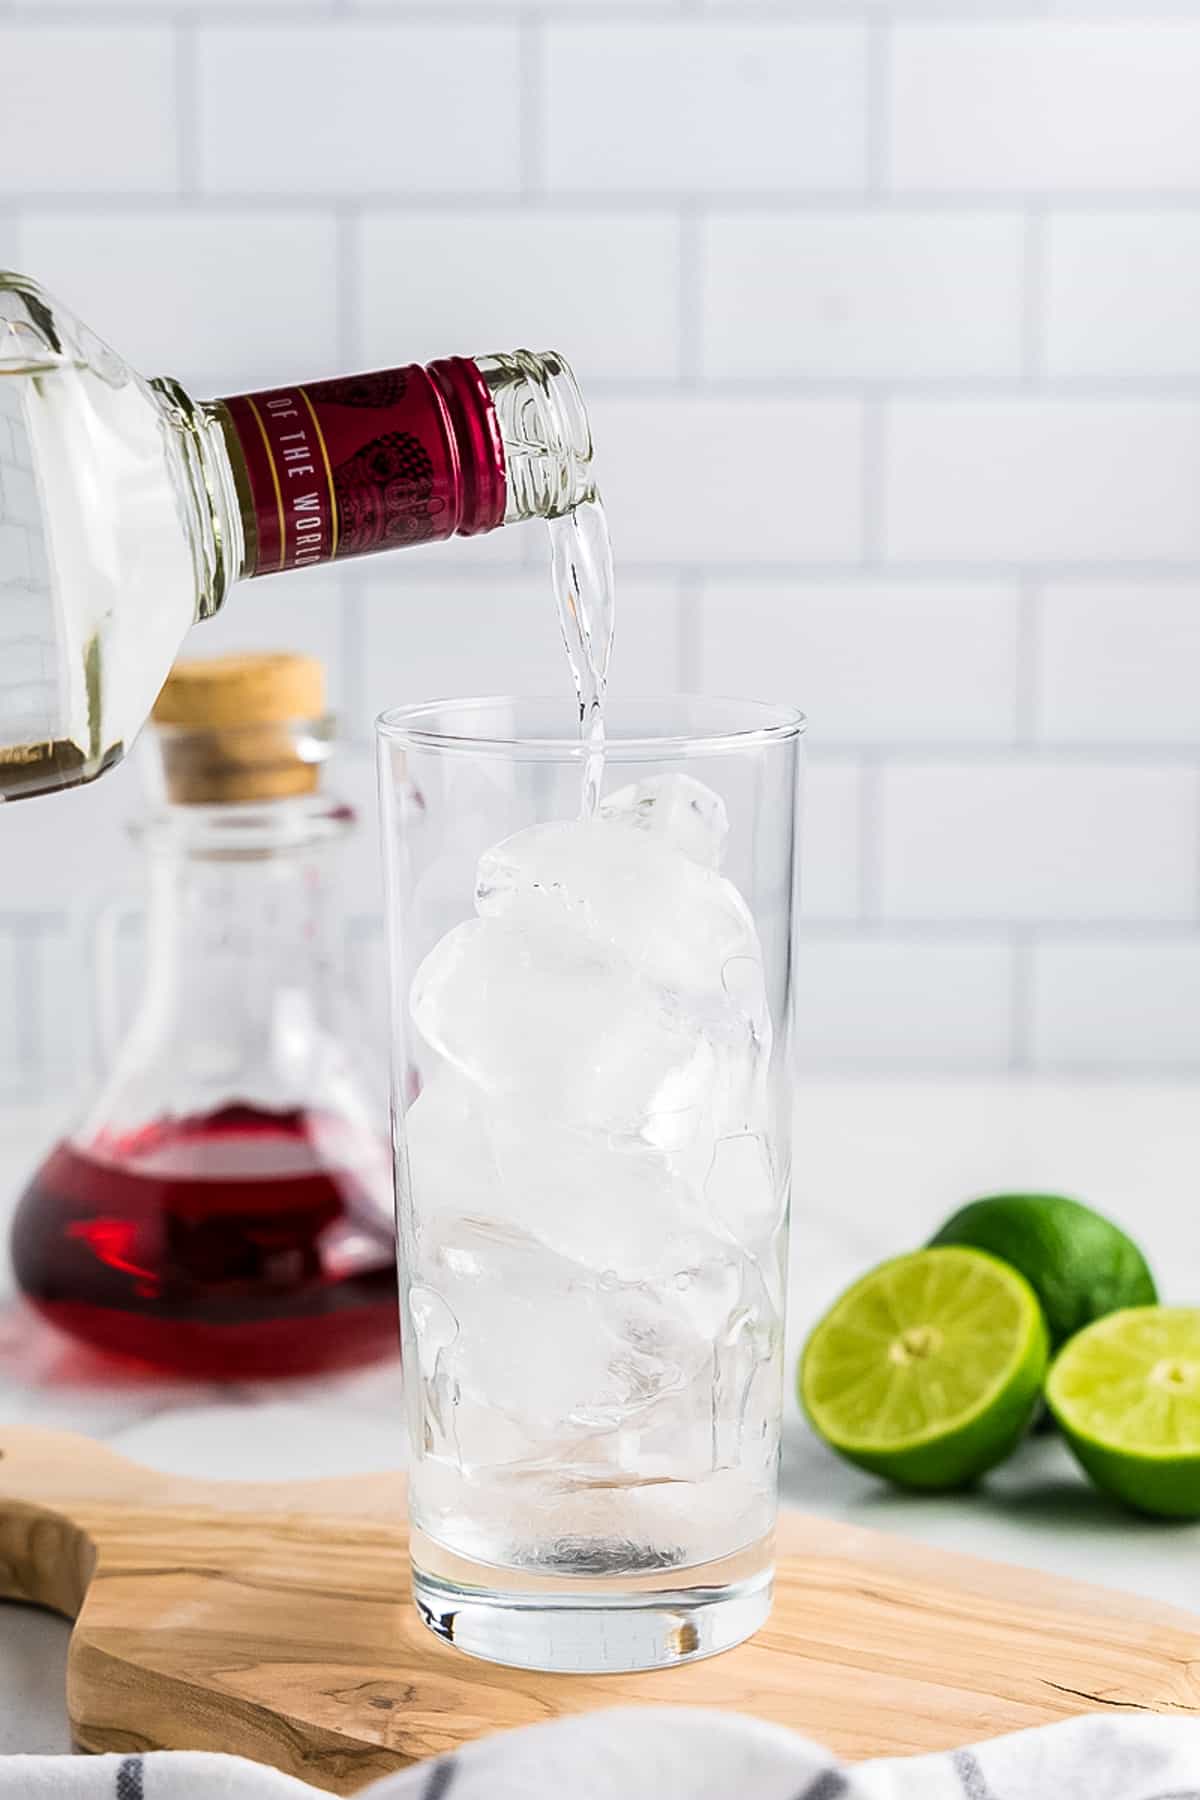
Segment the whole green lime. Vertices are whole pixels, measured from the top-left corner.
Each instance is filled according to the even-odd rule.
[[[1149,1306],[1120,1311],[1098,1320],[1072,1339],[1055,1361],[1045,1390],[1049,1407],[1082,1466],[1098,1487],[1139,1511],[1168,1518],[1200,1518],[1200,1308]]]
[[[1055,1349],[1095,1319],[1120,1309],[1154,1304],[1158,1297],[1153,1278],[1140,1248],[1111,1220],[1076,1200],[1057,1194],[1003,1194],[975,1200],[952,1215],[930,1241],[932,1246],[961,1245],[983,1250],[1010,1264],[1024,1276],[1039,1298]]]
[[[929,1491],[963,1486],[1008,1456],[1026,1430],[1039,1398],[1048,1360],[1047,1330],[1038,1301],[1026,1280],[1007,1264],[977,1250],[949,1247],[921,1250],[882,1263],[847,1290],[813,1329],[802,1355],[798,1376],[800,1400],[816,1432],[845,1459],[905,1486]]]

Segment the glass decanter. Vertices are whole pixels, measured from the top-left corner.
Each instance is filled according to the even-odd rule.
[[[385,1096],[372,1090],[338,973],[334,865],[354,816],[321,788],[320,769],[331,743],[320,664],[299,656],[252,656],[181,664],[160,696],[146,757],[161,796],[142,829],[148,878],[143,992],[110,1072],[82,1121],[45,1159],[19,1202],[10,1240],[17,1282],[28,1302],[57,1328],[98,1348],[199,1378],[240,1378],[321,1371],[396,1352],[395,1266]]]

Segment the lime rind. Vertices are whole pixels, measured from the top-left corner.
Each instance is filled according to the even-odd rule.
[[[1081,1202],[1066,1196],[1042,1193],[1009,1193],[988,1196],[968,1203],[949,1218],[930,1241],[934,1245],[960,1245],[984,1250],[1011,1264],[1030,1281],[1042,1305],[1054,1344],[1058,1347],[1093,1320],[1119,1309],[1156,1303],[1157,1294],[1153,1276],[1139,1247],[1115,1222]]]

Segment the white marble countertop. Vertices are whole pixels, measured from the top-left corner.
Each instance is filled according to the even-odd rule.
[[[1112,1214],[1139,1237],[1168,1300],[1200,1302],[1200,1085],[893,1080],[809,1081],[801,1092],[796,1147],[789,1341],[791,1362],[816,1313],[841,1287],[878,1258],[920,1244],[955,1205],[978,1193],[1014,1188],[1069,1191]],[[161,1469],[214,1477],[277,1478],[382,1469],[404,1461],[403,1420],[396,1366],[328,1382],[216,1389],[130,1381],[98,1385],[85,1360],[7,1305],[0,1314],[0,1449],[6,1420],[85,1432]],[[1102,1582],[1200,1610],[1200,1527],[1140,1521],[1091,1493],[1054,1436],[1035,1438],[974,1494],[922,1499],[896,1493],[838,1462],[813,1440],[789,1398],[783,1493],[792,1504],[933,1542]],[[0,1751],[65,1749],[68,1743],[62,1697],[66,1626],[29,1608],[0,1606]],[[0,1113],[0,1220],[57,1127],[54,1117]]]

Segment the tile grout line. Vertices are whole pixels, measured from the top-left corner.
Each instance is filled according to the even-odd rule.
[[[177,186],[181,195],[195,195],[200,189],[200,147],[201,143],[200,88],[197,39],[194,24],[177,20],[174,30],[174,76],[176,119]]]
[[[1038,940],[1053,943],[1110,942],[1200,947],[1200,928],[1191,913],[1174,918],[1149,916],[1035,915],[1013,920],[1002,915],[958,914],[884,915],[874,910],[869,917],[853,912],[809,918],[808,929],[827,935],[869,938],[894,942],[929,942],[941,937],[963,940],[1007,941],[1013,931],[1035,932]],[[0,930],[28,942],[71,929],[71,916],[62,913],[44,916],[24,908],[0,914]],[[373,749],[373,734],[344,739],[353,751],[369,758]]]
[[[1032,205],[1093,215],[1167,212],[1200,215],[1200,186],[1187,190],[1077,191],[999,194],[990,190],[933,191],[889,189],[867,196],[860,184],[834,188],[754,188],[721,190],[686,187],[574,187],[548,185],[533,196],[546,211],[608,214],[621,211],[670,213],[686,201],[702,216],[755,214],[800,220],[809,215],[928,218],[949,215],[1024,218]],[[331,189],[315,195],[310,187],[266,189],[251,187],[210,188],[194,196],[213,211],[241,207],[311,210],[315,199],[332,204],[341,197],[385,210],[473,211],[484,204],[498,211],[520,206],[521,190],[487,187],[394,187]],[[177,198],[172,188],[105,190],[63,187],[18,192],[22,202],[52,210],[103,206],[118,210],[138,210]],[[195,20],[180,19],[180,29],[197,30]],[[545,15],[530,15],[546,25]]]
[[[339,702],[340,708],[339,731],[358,740],[359,731],[365,733],[364,744],[373,742],[372,721],[367,718],[367,708],[365,592],[343,579],[337,585],[336,604],[339,610],[338,640],[340,665]]]
[[[864,161],[865,192],[874,200],[887,191],[889,166],[892,36],[890,19],[869,13],[866,18],[865,77],[866,83]]]
[[[998,400],[1028,400],[1034,403],[1051,399],[1080,406],[1099,404],[1156,404],[1167,400],[1192,409],[1200,398],[1200,372],[1171,376],[1057,377],[1040,381],[1036,395],[1030,392],[1028,379],[1022,375],[873,377],[856,374],[817,376],[706,376],[698,385],[714,399],[789,400],[819,399],[938,400],[951,404],[986,405]],[[680,387],[672,377],[598,377],[590,383],[591,390],[603,395],[625,398],[670,398]]]
[[[1010,940],[1013,956],[1010,997],[1009,1035],[1010,1039],[1008,1068],[1013,1075],[1031,1070],[1035,938],[1032,928],[1020,926],[1013,929]]]
[[[937,564],[918,559],[888,559],[873,567],[848,558],[832,561],[802,557],[748,562],[726,558],[696,561],[681,544],[659,554],[621,557],[621,568],[624,578],[667,583],[676,573],[693,573],[719,587],[732,585],[772,587],[817,584],[855,591],[878,584],[901,586],[917,581],[945,589],[967,582],[1011,593],[1023,579],[1119,588],[1133,579],[1166,591],[1192,587],[1200,580],[1200,563],[1126,563],[1084,562],[1042,565],[1026,562],[987,563],[955,560]],[[1137,742],[1154,749],[1159,740],[1066,737],[1058,744],[1075,750],[1127,748]],[[422,580],[432,584],[461,582],[463,572],[445,557],[422,564]],[[377,568],[346,566],[349,578],[367,585],[380,579]],[[1186,748],[1194,754],[1196,741],[1182,736],[1161,741],[1168,751]],[[508,559],[477,563],[490,579],[502,574]],[[948,741],[965,744],[1012,741],[1008,738],[974,739],[955,736]]]
[[[676,582],[678,612],[676,658],[676,672],[679,689],[682,693],[699,693],[703,691],[704,677],[704,598],[702,581],[695,573],[678,575]]]
[[[522,14],[521,0],[508,0],[502,5],[483,4],[481,0],[392,0],[385,6],[377,0],[304,0],[288,14],[263,0],[237,5],[235,0],[217,0],[206,6],[199,0],[161,0],[157,6],[138,5],[132,0],[64,0],[46,5],[33,0],[0,0],[0,21],[65,23],[140,24],[182,19],[227,25],[300,24],[347,20],[353,23],[402,22],[511,23]],[[783,23],[809,27],[854,26],[881,18],[894,24],[892,15],[880,15],[879,0],[859,0],[849,7],[832,0],[802,0],[799,5],[738,4],[736,0],[652,0],[636,12],[623,12],[596,0],[542,0],[546,15],[567,23],[632,28],[676,23],[767,28]],[[1020,7],[977,4],[960,20],[971,25],[1038,23],[1051,16],[1048,0],[1024,0]],[[936,25],[958,19],[956,10],[936,0],[913,0],[899,22],[904,26]],[[1123,17],[1157,26],[1193,16],[1182,9],[1155,12],[1147,18],[1132,8],[1124,15],[1107,11],[1073,15],[1073,24],[1092,25]]]
[[[361,332],[363,283],[362,278],[362,223],[358,207],[342,202],[334,210],[336,242],[336,271],[335,294],[337,347],[343,369],[352,369],[362,357]]]
[[[41,978],[43,962],[38,921],[26,917],[22,927],[12,933],[18,947],[15,972],[14,1016],[16,1023],[16,1051],[20,1066],[17,1094],[35,1091],[46,1069],[45,1049],[46,1035],[43,1013],[44,999]]]
[[[942,915],[904,918],[850,915],[807,919],[806,930],[839,940],[922,945],[980,943],[991,945],[1011,944],[1014,931],[1031,932],[1039,944],[1074,945],[1078,943],[1183,947],[1200,949],[1200,934],[1194,920],[1099,919],[1083,917],[1008,919],[1001,915],[991,917]]]
[[[526,197],[540,196],[544,188],[545,84],[546,39],[541,15],[533,10],[521,13],[519,25],[519,165],[521,194]]]
[[[1023,265],[1023,300],[1021,324],[1021,363],[1023,379],[1031,387],[1043,387],[1047,374],[1046,341],[1048,327],[1046,254],[1047,250],[1048,218],[1044,204],[1032,199],[1025,210],[1022,257]]]
[[[48,6],[33,0],[0,0],[0,21],[115,24],[210,20],[223,26],[322,23],[341,19],[366,24],[396,20],[402,23],[512,23],[522,15],[522,0],[492,6],[477,0],[391,0],[386,6],[370,0],[307,0],[286,13],[262,0],[250,0],[240,7],[235,0],[215,0],[208,6],[200,0],[161,0],[157,6],[137,5],[131,0],[98,0],[93,6],[84,0],[51,0]],[[700,0],[653,0],[636,13],[618,13],[596,0],[543,0],[547,15],[576,25],[620,25],[634,29],[671,23],[740,24],[753,29],[786,22],[819,26],[854,24],[870,14],[868,0],[849,13],[834,0],[815,0],[798,12],[783,12],[778,5],[721,6]],[[926,16],[933,20],[941,16],[935,7]]]
[[[772,586],[811,583],[857,590],[878,582],[901,585],[917,580],[946,588],[967,581],[1009,591],[1023,579],[1116,586],[1136,580],[1170,590],[1193,586],[1200,578],[1200,562],[1166,562],[1110,563],[1098,561],[1035,565],[1026,561],[998,563],[956,560],[935,563],[917,559],[889,559],[875,568],[847,558],[833,562],[802,557],[748,562],[721,557],[700,562],[674,549],[664,554],[622,557],[621,568],[627,578],[665,582],[678,572],[691,572],[712,583]],[[432,583],[461,581],[461,572],[444,558],[423,565],[423,579]],[[1098,740],[1066,739],[1061,741],[1078,750],[1093,746],[1112,748],[1135,740],[1106,739]],[[346,572],[351,579],[367,584],[380,578],[369,564],[357,569],[348,564]],[[1168,747],[1195,749],[1194,739],[1165,740]],[[506,564],[499,560],[487,567],[490,575],[501,573]]]
[[[886,503],[888,408],[889,402],[886,396],[863,395],[860,400],[861,416],[861,525],[862,545],[860,562],[865,575],[877,574],[886,564]]]
[[[1041,710],[1041,646],[1043,598],[1043,586],[1036,577],[1025,573],[1020,579],[1018,593],[1015,652],[1016,662],[1016,683],[1013,745],[1020,748],[1043,748],[1039,741]]]
[[[882,764],[878,757],[866,756],[861,763],[858,820],[858,897],[857,922],[860,926],[881,922],[880,911],[882,892],[882,856],[881,833],[883,806],[882,779]]]
[[[704,377],[704,336],[706,256],[702,222],[695,206],[684,203],[680,209],[678,221],[678,378],[680,387],[687,391],[695,391],[701,388]]]

